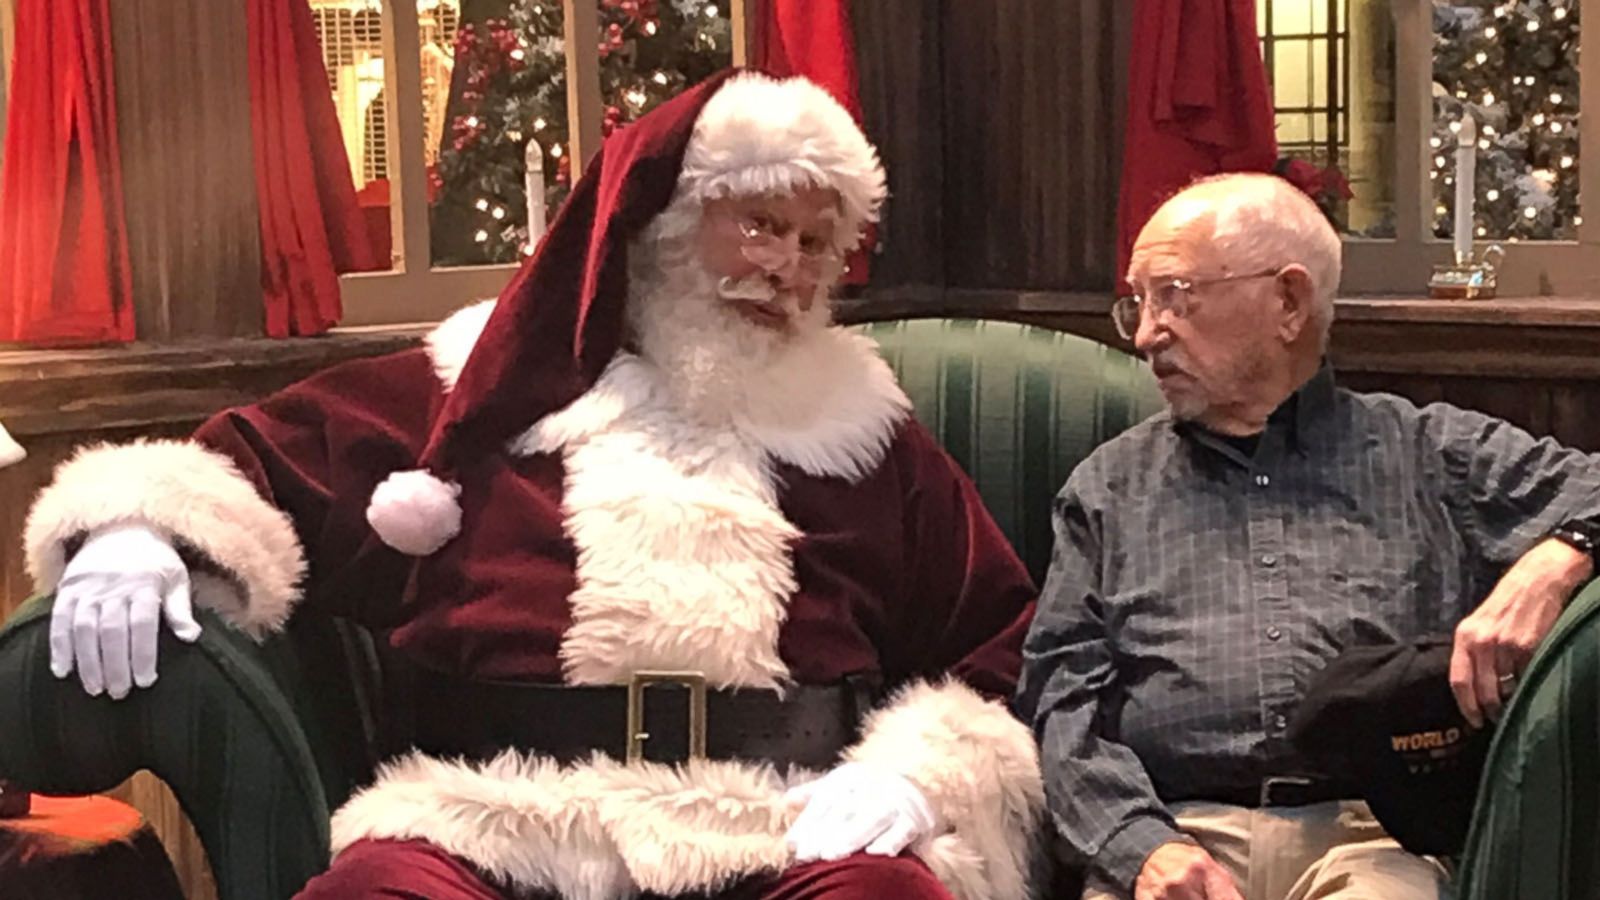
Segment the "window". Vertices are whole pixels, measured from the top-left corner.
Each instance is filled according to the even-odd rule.
[[[1352,198],[1337,204],[1332,215],[1350,234],[1374,237],[1394,237],[1391,171],[1393,167],[1393,71],[1388,3],[1365,0],[1258,0],[1258,26],[1268,78],[1272,86],[1280,155],[1306,160],[1321,170],[1336,170],[1350,182]]]
[[[744,58],[743,0],[493,0],[466,6],[475,19],[464,17],[461,0],[310,0],[346,147],[363,203],[390,248],[391,270],[342,276],[346,326],[433,320],[474,299],[492,296],[505,284],[567,192],[574,172],[594,153],[604,135],[709,74]],[[388,65],[389,60],[414,60],[418,65]]]
[[[1455,147],[1463,116],[1470,115],[1476,125],[1474,231],[1480,251],[1489,242],[1500,242],[1508,252],[1501,270],[1501,295],[1574,294],[1594,292],[1600,273],[1600,229],[1585,225],[1579,203],[1587,180],[1580,163],[1600,133],[1581,123],[1580,0],[1436,0],[1396,3],[1385,0],[1257,0],[1258,26],[1273,92],[1281,154],[1309,160],[1319,168],[1336,164],[1354,194],[1333,215],[1346,235],[1345,293],[1423,293],[1432,265],[1449,261],[1454,223]]]

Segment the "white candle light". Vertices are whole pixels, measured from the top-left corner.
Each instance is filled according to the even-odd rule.
[[[1455,186],[1454,254],[1457,265],[1469,265],[1472,257],[1475,193],[1476,126],[1471,114],[1463,116],[1457,136]]]
[[[536,140],[530,139],[527,143],[525,153],[525,189],[527,210],[528,248],[535,246],[546,229],[546,218],[543,169],[543,150]]]

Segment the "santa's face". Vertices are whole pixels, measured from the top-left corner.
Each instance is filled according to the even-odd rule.
[[[839,265],[837,229],[841,218],[839,193],[831,189],[809,187],[787,194],[719,198],[705,203],[695,239],[702,265],[716,280],[717,297],[744,320],[766,330],[789,332],[815,304],[827,302],[825,284],[835,278]]]

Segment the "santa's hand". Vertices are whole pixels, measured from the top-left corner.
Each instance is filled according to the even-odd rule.
[[[818,780],[791,789],[786,796],[790,802],[805,806],[785,837],[795,852],[796,863],[841,859],[859,851],[874,855],[895,856],[916,840],[933,832],[939,823],[923,792],[902,774],[866,763],[847,763],[837,767]]]
[[[69,562],[58,585],[52,614],[50,636],[52,673],[65,679],[76,668],[85,691],[93,697],[105,691],[114,699],[124,698],[134,685],[146,688],[155,682],[159,622],[164,616],[177,638],[193,642],[202,631],[192,614],[189,572],[167,538],[143,523],[124,523],[94,532]]]

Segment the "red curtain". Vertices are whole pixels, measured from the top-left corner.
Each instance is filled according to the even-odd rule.
[[[750,55],[752,67],[779,77],[803,76],[826,88],[860,123],[862,119],[854,44],[846,0],[766,0],[748,5],[756,19]],[[865,284],[868,279],[869,250],[875,242],[875,231],[869,231],[860,250],[852,255],[844,282],[850,284]]]
[[[1127,121],[1118,218],[1118,280],[1125,278],[1132,244],[1142,226],[1166,198],[1201,176],[1228,171],[1272,171],[1277,156],[1273,112],[1257,31],[1255,0],[1135,0]]]
[[[130,293],[131,276],[123,204],[107,0],[19,0],[15,8],[15,49],[6,134],[4,172],[0,179],[0,340],[58,342],[131,341],[134,337],[134,314]]]
[[[248,0],[248,46],[256,177],[261,230],[263,296],[266,333],[275,337],[318,334],[339,322],[341,312],[337,273],[378,268],[367,240],[308,0]]]

